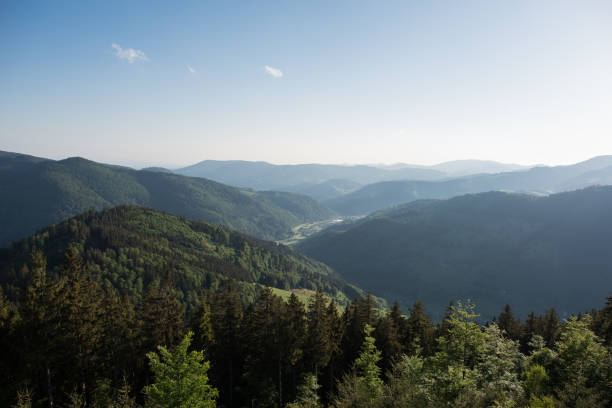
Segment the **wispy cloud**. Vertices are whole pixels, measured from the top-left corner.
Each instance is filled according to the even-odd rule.
[[[193,74],[197,73],[196,69],[195,69],[192,67],[188,65],[187,68],[188,71],[192,74]]]
[[[280,78],[283,77],[283,72],[279,69],[271,67],[266,65],[264,68],[267,73],[272,76],[276,78]]]
[[[118,58],[126,60],[131,64],[137,61],[150,61],[146,55],[143,51],[130,48],[123,48],[119,45],[113,42],[112,47],[115,51],[115,54]]]

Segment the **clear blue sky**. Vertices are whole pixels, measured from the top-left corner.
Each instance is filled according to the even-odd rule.
[[[477,158],[509,162],[557,164],[575,162],[600,154],[612,154],[612,1],[405,1],[149,1],[50,1],[4,0],[0,2],[0,149],[54,158],[79,155],[95,160],[139,167],[147,165],[180,166],[206,159],[264,160],[276,163],[385,163],[402,162],[429,164],[454,159]]]

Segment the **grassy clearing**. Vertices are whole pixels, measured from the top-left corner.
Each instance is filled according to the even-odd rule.
[[[311,223],[302,224],[292,228],[293,235],[291,237],[277,242],[288,246],[292,246],[296,244],[302,240],[312,235],[317,233],[330,226],[340,223],[345,219],[337,217],[337,218]]]

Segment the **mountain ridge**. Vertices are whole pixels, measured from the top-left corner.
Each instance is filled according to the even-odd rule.
[[[311,198],[303,195],[279,192],[274,200],[264,193],[258,194],[202,178],[194,178],[170,173],[136,170],[127,167],[102,164],[84,158],[74,157],[57,161],[46,159],[34,160],[24,155],[0,155],[0,193],[4,199],[0,203],[0,221],[4,227],[0,234],[0,245],[7,245],[10,241],[25,237],[39,229],[90,209],[100,209],[122,204],[143,205],[186,217],[224,224],[246,233],[270,239],[281,239],[290,235],[292,227],[303,223],[322,220],[333,217],[334,213]]]

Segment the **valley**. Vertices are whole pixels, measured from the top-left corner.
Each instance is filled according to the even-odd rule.
[[[315,234],[320,232],[329,227],[352,220],[356,220],[362,217],[339,217],[331,219],[312,223],[302,224],[292,228],[293,235],[286,239],[278,241],[280,243],[284,245],[292,246],[297,244],[301,241]]]

